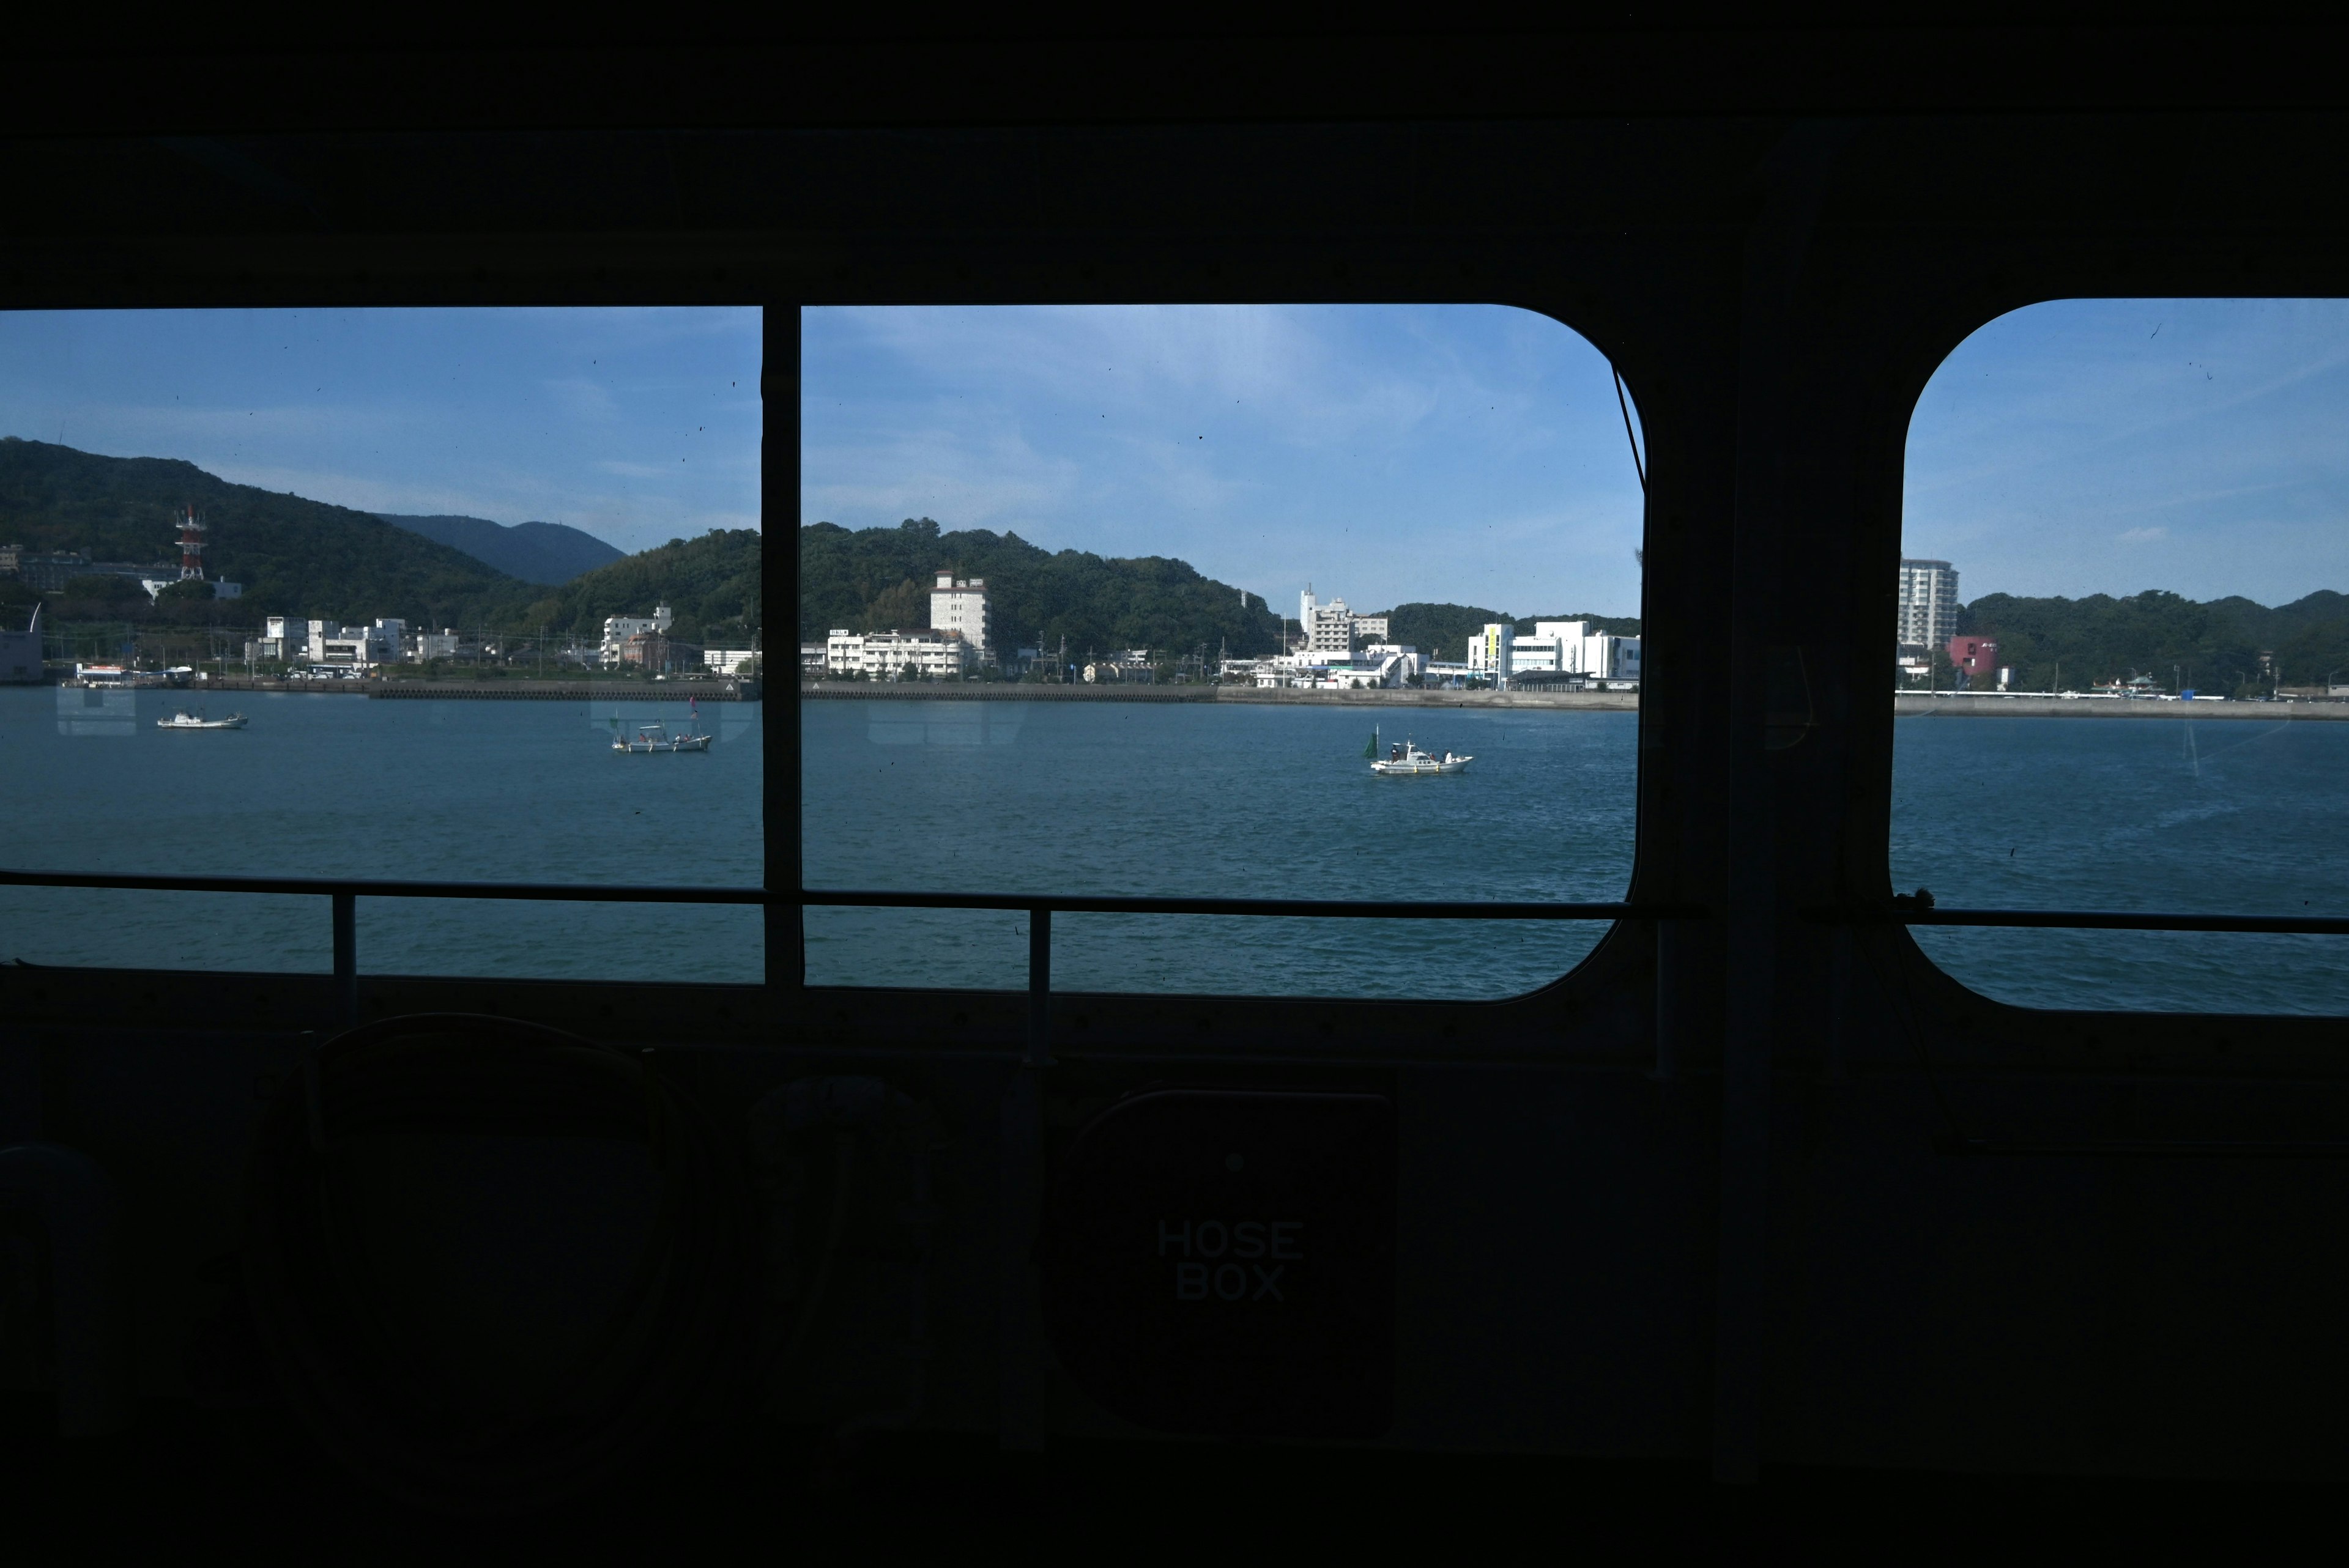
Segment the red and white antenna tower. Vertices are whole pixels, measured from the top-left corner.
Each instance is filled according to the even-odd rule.
[[[202,555],[206,546],[203,537],[206,526],[190,504],[184,511],[180,525],[179,542],[181,553],[181,580],[202,580],[203,576]]]

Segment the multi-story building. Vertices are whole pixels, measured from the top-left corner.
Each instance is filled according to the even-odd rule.
[[[1899,597],[1896,644],[1904,648],[1921,651],[1944,645],[1956,632],[1959,573],[1948,561],[1902,559],[1899,567]]]
[[[1469,640],[1466,661],[1471,673],[1489,678],[1504,680],[1512,671],[1516,637],[1513,624],[1506,623],[1490,623]]]
[[[624,661],[625,647],[629,638],[646,633],[666,634],[672,624],[674,614],[666,603],[657,605],[652,616],[611,616],[605,621],[598,662],[606,668],[618,667]]]
[[[720,676],[734,676],[744,674],[746,667],[758,658],[758,650],[711,648],[703,651],[702,663],[705,668]],[[816,655],[820,674],[822,653],[822,645],[815,645],[812,650]],[[811,649],[806,645],[802,645],[802,663]]]
[[[904,679],[910,665],[913,679],[960,679],[972,665],[972,647],[967,641],[935,631],[896,631],[860,634],[845,629],[833,629],[827,634],[826,665],[831,674],[878,680]]]
[[[404,619],[379,619],[368,626],[340,626],[330,621],[315,619],[306,623],[306,635],[298,642],[280,633],[280,643],[286,659],[305,655],[312,665],[346,665],[360,669],[397,660],[402,655],[405,630]],[[284,628],[283,618],[271,617],[269,624],[272,628]]]
[[[987,663],[991,646],[988,594],[983,578],[956,579],[950,572],[936,573],[930,600],[930,627],[933,631],[959,636],[973,650],[974,663]]]
[[[1299,623],[1303,634],[1302,652],[1341,659],[1349,659],[1362,642],[1384,642],[1389,635],[1389,618],[1387,614],[1367,615],[1353,614],[1341,597],[1320,603],[1309,586],[1300,593]]]
[[[1576,676],[1593,683],[1639,682],[1642,675],[1640,637],[1593,630],[1588,621],[1537,621],[1532,634],[1519,637],[1508,623],[1490,623],[1468,644],[1466,668],[1471,675],[1506,681],[1526,676]]]
[[[656,673],[672,673],[700,668],[703,650],[697,646],[653,630],[632,634],[622,645],[622,662],[626,666],[638,667]]]
[[[1640,639],[1636,636],[1592,630],[1588,621],[1537,621],[1532,635],[1516,638],[1506,673],[1510,676],[1538,674],[1582,676],[1590,681],[1637,681],[1640,676]]]

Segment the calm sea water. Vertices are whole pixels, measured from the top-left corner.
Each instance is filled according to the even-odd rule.
[[[1386,738],[1475,756],[1468,774],[1413,779],[1374,777],[1361,757],[1374,721],[1361,710],[1288,706],[843,701],[805,705],[806,876],[810,886],[1355,899],[1615,900],[1627,889],[1632,843],[1636,715],[1433,711],[1378,718]],[[1335,995],[1500,996],[1525,991],[1570,969],[1603,934],[1598,924],[1059,915],[1054,923],[1054,983],[1070,988]],[[809,910],[807,973],[824,983],[1009,986],[1025,984],[1026,921],[1015,913]]]
[[[1898,721],[1892,870],[1898,888],[1929,887],[1944,905],[2349,916],[2349,723],[1920,717]],[[2349,1014],[2349,938],[1938,929],[1917,932],[1923,949],[1962,981],[1989,995],[2031,1006]]]
[[[988,891],[1366,898],[1615,899],[1629,882],[1637,721],[1626,714],[1432,712],[1382,717],[1386,736],[1477,755],[1464,777],[1382,780],[1361,763],[1372,720],[1357,710],[1276,706],[823,701],[804,708],[806,879],[812,885]],[[33,868],[754,885],[761,876],[760,705],[711,705],[703,719],[720,739],[708,757],[616,758],[607,750],[612,710],[570,704],[377,701],[255,693],[212,702],[252,716],[244,732],[178,735],[154,729],[180,696],[0,687],[0,780],[8,863]],[[1897,726],[1893,878],[1950,903],[2349,915],[2349,724],[1914,718]],[[1601,934],[1596,925],[1061,915],[1055,926],[1056,985],[1177,992],[1484,997],[1518,994],[1570,969]],[[2349,939],[1922,930],[1926,950],[1971,986],[2032,1006],[2349,1013]],[[367,972],[753,981],[763,965],[759,916],[743,910],[361,900],[360,963]],[[0,962],[304,970],[329,965],[324,900],[0,889]],[[1025,982],[1025,918],[1009,913],[809,910],[807,973],[823,984],[1018,986]],[[679,720],[674,705],[622,706],[623,723]]]
[[[6,864],[40,869],[635,883],[699,882],[756,886],[761,879],[760,705],[710,704],[703,723],[720,738],[709,755],[620,757],[608,750],[614,707],[558,703],[371,701],[357,696],[242,693],[203,698],[214,717],[238,708],[252,719],[245,731],[168,734],[154,724],[188,702],[190,694],[0,687],[0,800],[5,801]],[[366,973],[755,981],[762,971],[761,923],[755,909],[362,899],[357,903],[358,961]],[[0,962],[319,971],[330,968],[330,925],[325,899],[0,888]],[[686,719],[682,705],[637,703],[616,709],[625,725]]]

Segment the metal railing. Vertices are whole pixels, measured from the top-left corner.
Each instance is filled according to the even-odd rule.
[[[1891,923],[1947,928],[2066,929],[2213,934],[2349,935],[2349,919],[2314,916],[2262,916],[2134,912],[1942,908],[1922,889],[1915,895],[1898,895],[1883,904],[1831,906],[1805,912],[1812,920],[1838,924]],[[2349,1159],[2349,1140],[2232,1140],[1988,1139],[1963,1135],[1952,1121],[1949,1134],[1936,1142],[1942,1153],[1969,1156],[2045,1158],[2251,1159]]]
[[[1822,923],[1847,924],[1896,923],[1916,926],[2070,929],[2270,934],[2349,934],[2349,918],[2312,916],[2273,916],[2140,912],[1953,908],[1939,906],[1928,894],[1898,895],[1882,903],[1822,906],[1804,911],[1806,917]]]
[[[1027,1059],[1032,1066],[1049,1063],[1051,921],[1054,913],[1293,918],[1509,921],[1593,921],[1692,919],[1705,913],[1697,905],[1530,902],[1308,900],[1161,896],[1006,894],[816,889],[774,893],[756,888],[567,884],[246,876],[183,876],[0,870],[0,885],[322,897],[330,900],[334,981],[343,1017],[356,1020],[357,975],[356,900],[364,897],[732,905],[974,910],[1021,913],[1029,916],[1029,1017]]]

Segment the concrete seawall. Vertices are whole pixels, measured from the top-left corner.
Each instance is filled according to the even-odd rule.
[[[1894,697],[1895,717],[2053,717],[2107,719],[2245,720],[2266,722],[2349,720],[2349,701],[2168,701],[2155,699],[1900,694]]]

